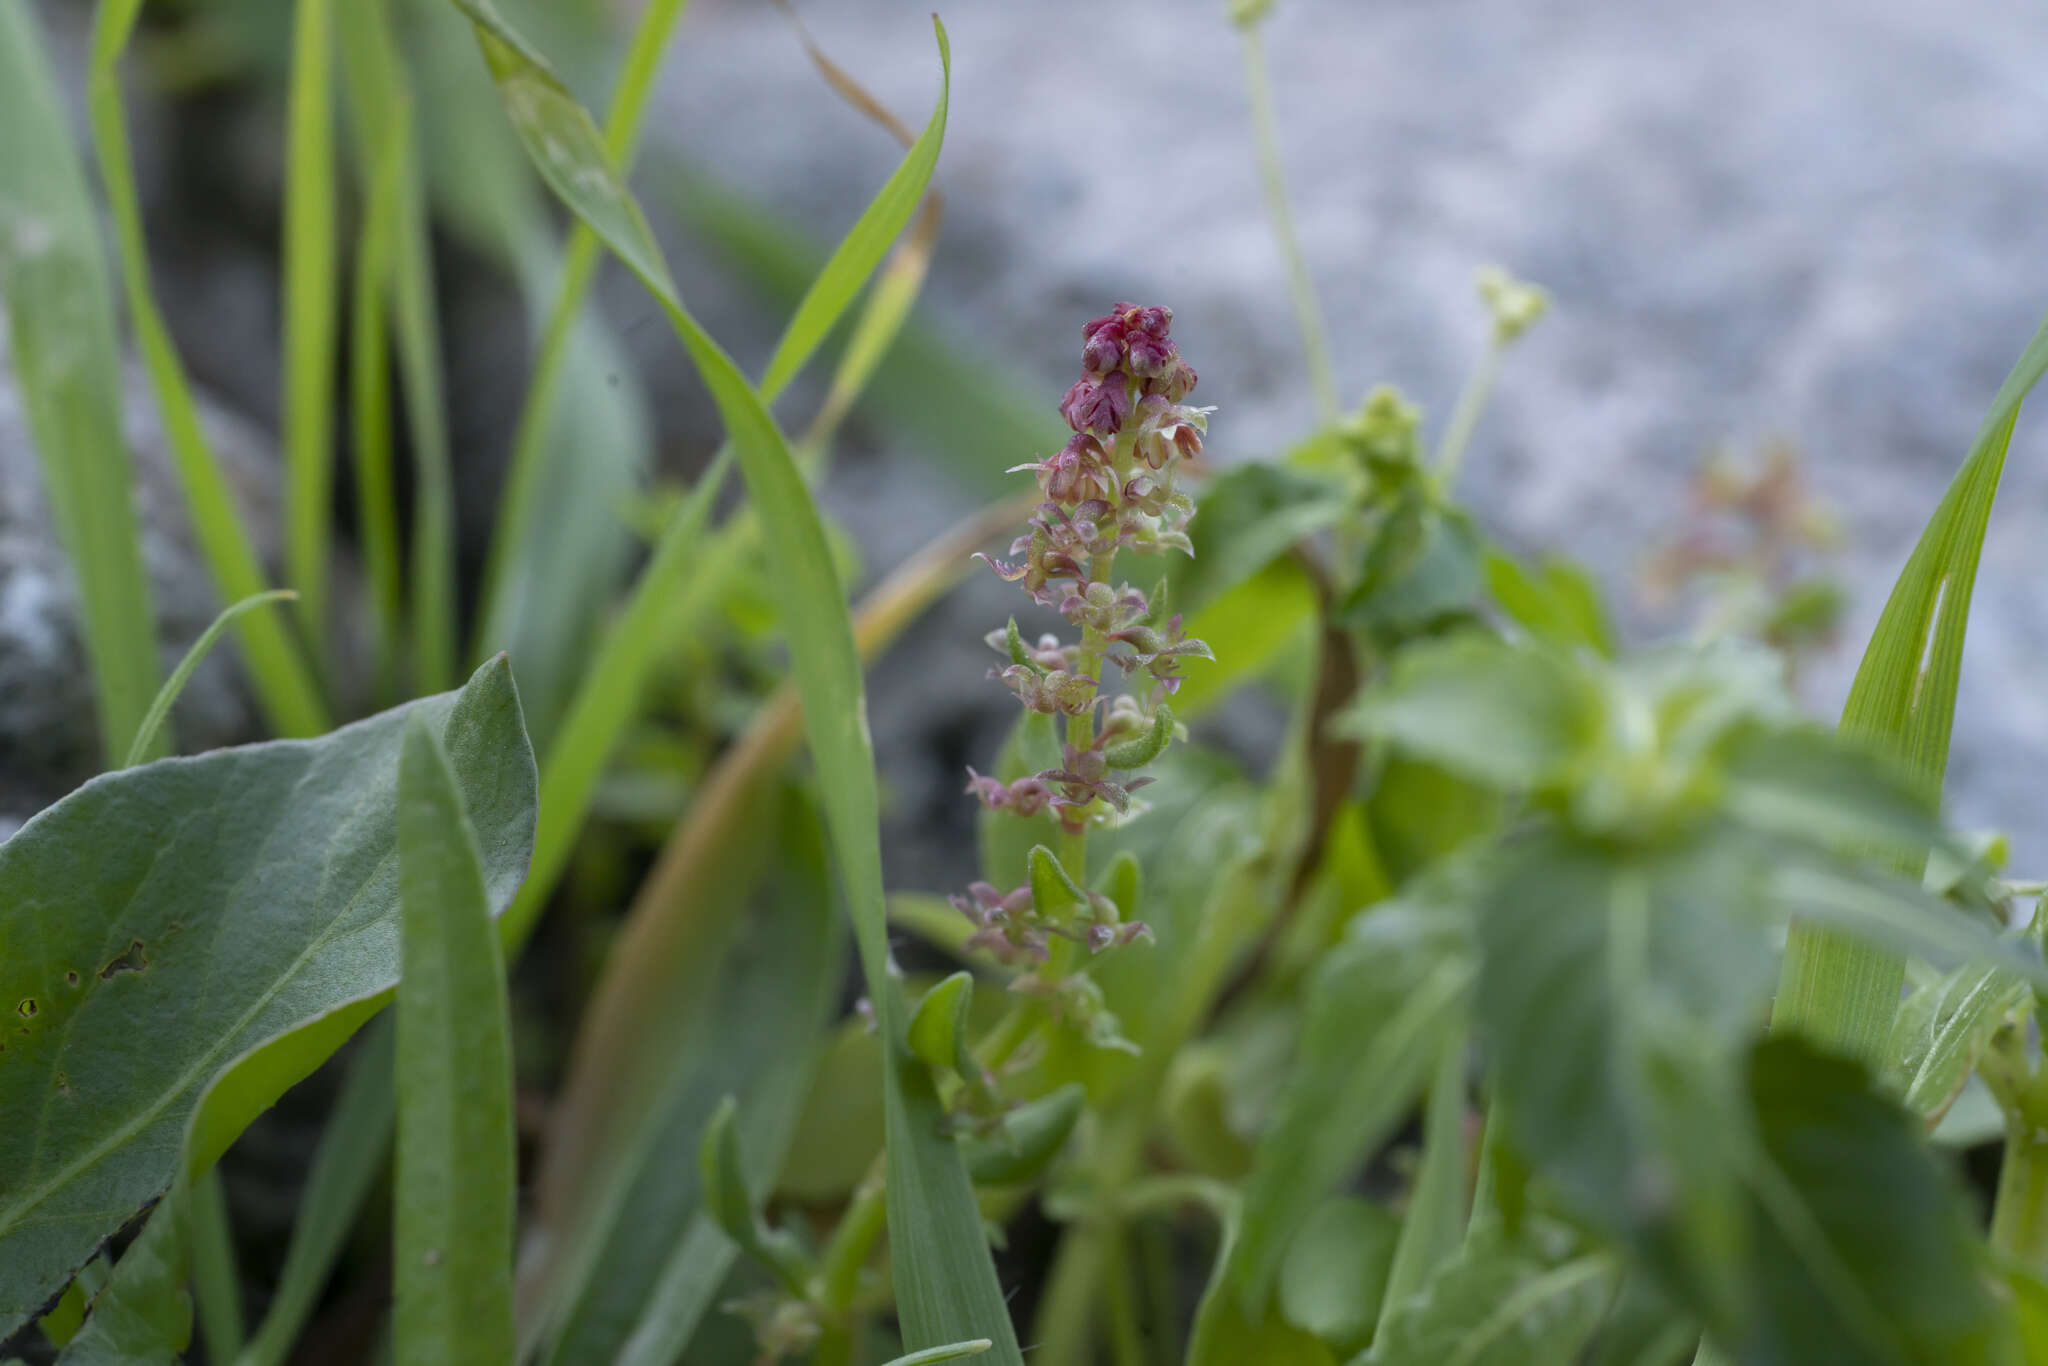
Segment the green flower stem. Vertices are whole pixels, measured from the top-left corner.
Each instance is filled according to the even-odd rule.
[[[2016,1114],[2009,1116],[2002,1165],[1996,1194],[1990,1237],[1993,1248],[2014,1258],[2036,1271],[2048,1270],[2048,1132]]]
[[[823,1307],[842,1318],[854,1303],[859,1287],[860,1275],[886,1227],[885,1174],[879,1157],[861,1184],[826,1247],[820,1264],[818,1296]]]
[[[1118,1223],[1108,1238],[1106,1296],[1111,1353],[1115,1366],[1152,1366],[1137,1316],[1137,1293],[1128,1236],[1122,1224]]]
[[[1459,394],[1436,458],[1439,486],[1447,492],[1454,486],[1464,457],[1479,421],[1485,410],[1500,371],[1504,346],[1497,336],[1490,338],[1478,364]]]
[[[1290,293],[1320,422],[1326,424],[1335,421],[1340,412],[1325,326],[1289,208],[1269,73],[1261,36],[1255,23],[1247,23],[1240,28],[1247,92],[1257,144],[1259,167],[1271,226],[1288,275]]]

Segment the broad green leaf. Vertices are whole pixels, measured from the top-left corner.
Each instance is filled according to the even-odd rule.
[[[1585,1256],[1552,1265],[1492,1232],[1480,1235],[1440,1265],[1414,1295],[1390,1304],[1371,1348],[1353,1366],[1572,1366],[1592,1335],[1610,1296],[1613,1271],[1606,1258]]]
[[[1739,743],[1726,759],[1727,805],[1733,815],[1762,830],[1819,846],[1869,856],[1886,852],[1903,861],[1949,845],[1933,803],[1900,772],[1896,764],[1816,727],[1774,727]]]
[[[1289,1246],[1278,1280],[1279,1310],[1289,1323],[1318,1337],[1338,1351],[1351,1352],[1366,1345],[1377,1321],[1401,1223],[1369,1199],[1345,1196],[1328,1200],[1309,1217]]]
[[[1195,548],[1193,559],[1173,563],[1168,571],[1175,610],[1197,614],[1320,530],[1334,524],[1349,511],[1347,490],[1333,481],[1278,464],[1254,461],[1233,467],[1212,479],[1200,493],[1200,514],[1189,527]]]
[[[858,1186],[882,1151],[881,1043],[863,1020],[856,1016],[847,1018],[832,1032],[817,1065],[775,1187],[777,1195],[806,1204],[822,1205],[845,1200]],[[967,921],[948,905],[943,913],[963,926]],[[892,917],[898,902],[892,897]]]
[[[1033,1181],[1056,1156],[1078,1121],[1087,1095],[1080,1083],[1069,1083],[1007,1112],[991,1134],[962,1141],[963,1155],[974,1181],[984,1185],[1018,1185]]]
[[[1902,880],[1848,867],[1809,860],[1789,860],[1770,874],[1769,893],[1782,908],[1812,924],[1827,927],[1881,951],[1917,957],[1940,971],[1969,965],[1994,966],[2031,984],[2038,991],[2048,991],[2048,967],[2032,948],[1997,934],[1982,920]]]
[[[1997,393],[1969,453],[1903,568],[1873,632],[1846,701],[1840,728],[1846,734],[1898,758],[1927,791],[1938,794],[1944,782],[1967,622],[1985,532],[2021,403],[2048,367],[2048,321],[2043,322]],[[1872,1064],[1881,1063],[1903,983],[1903,962],[1894,952],[1829,936],[1824,930],[1795,926],[1786,948],[1774,1023],[1841,1047]]]
[[[1920,1136],[1918,1121],[1872,1089],[1867,1071],[1857,1063],[1817,1053],[1800,1038],[1773,1038],[1758,1045],[1750,1058],[1747,1093],[1760,1138],[1759,1169],[1751,1176],[1755,1238],[1747,1265],[1755,1309],[1744,1345],[1743,1360],[1960,1366],[2018,1362],[2012,1322],[1987,1292],[1974,1225],[1949,1177],[1937,1167]]]
[[[401,754],[397,804],[402,975],[397,989],[395,1206],[393,1340],[396,1366],[501,1366],[513,1356],[512,1261],[516,1192],[510,1029],[502,956],[491,908],[483,856],[447,751],[425,717],[409,719]]]
[[[1228,1274],[1245,1312],[1256,1318],[1264,1309],[1288,1245],[1319,1203],[1388,1136],[1411,1106],[1463,1021],[1473,968],[1441,906],[1388,905],[1359,919],[1350,938],[1324,961],[1311,984],[1299,1052],[1271,1127],[1259,1143]]]
[[[1227,1220],[1223,1245],[1219,1250],[1214,1270],[1196,1313],[1186,1366],[1235,1366],[1256,1361],[1261,1366],[1336,1366],[1337,1357],[1319,1338],[1281,1318],[1276,1305],[1250,1314],[1234,1283],[1235,1220]]]
[[[473,21],[507,110],[543,177],[660,301],[719,409],[780,569],[773,582],[841,877],[851,904],[857,942],[884,1040],[889,1216],[900,1315],[910,1342],[936,1346],[976,1331],[998,1332],[996,1358],[1013,1366],[1021,1362],[968,1177],[927,1072],[902,1056],[905,1004],[888,968],[886,913],[877,838],[878,803],[861,672],[843,596],[814,502],[758,392],[683,306],[637,203],[606,164],[594,126],[569,94],[480,0],[454,0]]]
[[[2010,1013],[2029,1001],[2030,989],[2025,982],[1996,967],[1979,965],[1962,967],[1915,990],[1899,1010],[1889,1050],[1890,1066],[1903,1081],[1902,1103],[1931,1127],[1938,1124],[1961,1094],[1985,1048]]]
[[[1461,511],[1437,507],[1418,492],[1403,499],[1384,520],[1368,550],[1360,580],[1341,608],[1342,620],[1396,641],[1433,629],[1472,612],[1484,590],[1483,545],[1469,518]]]
[[[4,305],[14,371],[40,461],[50,511],[76,581],[104,754],[109,765],[119,765],[131,746],[157,685],[155,631],[134,510],[120,400],[121,358],[97,217],[71,138],[37,23],[26,0],[0,0],[0,305]]]
[[[1615,652],[1613,631],[1595,584],[1584,570],[1564,560],[1546,559],[1534,573],[1512,557],[1496,549],[1487,550],[1483,562],[1487,590],[1503,611],[1534,637],[1567,649],[1584,647],[1611,658]]]
[[[1593,701],[1567,667],[1547,653],[1517,648],[1479,634],[1466,634],[1412,646],[1398,653],[1387,680],[1369,689],[1342,721],[1345,733],[1384,741],[1464,776],[1506,788],[1525,788],[1550,778],[1586,743],[1596,722]]]
[[[700,1171],[692,1157],[715,1106],[727,1094],[740,1098],[734,1130],[751,1205],[765,1198],[788,1150],[843,971],[822,837],[813,815],[792,795],[781,820],[768,821],[776,834],[777,874],[764,903],[716,943],[690,946],[697,963],[677,966],[675,989],[698,999],[687,1029],[624,1083],[651,1092],[651,1113],[628,1133],[628,1145],[596,1166],[604,1183],[577,1207],[577,1221],[559,1235],[570,1242],[540,1360],[547,1363],[625,1360],[672,1364],[704,1316],[737,1251],[702,1210]]]
[[[399,974],[395,806],[400,737],[413,714],[441,729],[484,853],[491,906],[505,906],[524,871],[532,840],[535,776],[507,663],[487,663],[461,692],[422,700],[312,741],[281,741],[153,764],[100,777],[30,821],[0,851],[0,998],[15,1004],[0,1060],[0,1325],[5,1332],[42,1306],[101,1243],[183,1171],[203,1171],[253,1117],[328,1056],[387,999]]]
[[[95,12],[87,100],[99,172],[113,220],[130,322],[162,416],[164,431],[198,544],[218,591],[225,600],[242,601],[265,591],[269,580],[225,475],[204,432],[191,386],[154,295],[129,144],[118,69],[144,0],[103,0]],[[304,738],[329,728],[320,689],[286,623],[267,613],[240,619],[236,633],[259,701],[275,733]]]
[[[1216,663],[1188,672],[1173,701],[1183,718],[1194,718],[1246,684],[1291,659],[1290,649],[1307,656],[1313,645],[1318,603],[1315,587],[1300,564],[1283,557],[1198,610],[1187,621],[1184,634],[1207,642],[1218,657]]]
[[[1703,848],[1623,861],[1602,848],[1537,835],[1503,852],[1478,900],[1481,981],[1473,999],[1515,1148],[1571,1209],[1643,1254],[1660,1274],[1693,1287],[1708,1313],[1733,1314],[1738,1291],[1727,1280],[1739,1258],[1731,1155],[1741,1138],[1737,1052],[1761,1019],[1774,961],[1768,924],[1743,909],[1762,898],[1745,849]]]
[[[150,1216],[141,1233],[121,1257],[107,1286],[95,1297],[83,1328],[57,1358],[61,1366],[177,1366],[192,1336],[192,1302],[186,1288],[189,1255],[184,1232],[190,1214],[181,1206],[189,1193],[178,1188]]]

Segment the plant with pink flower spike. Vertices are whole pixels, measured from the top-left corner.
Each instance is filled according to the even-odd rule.
[[[1087,993],[1061,987],[1068,974],[1059,940],[1098,952],[1149,933],[1112,900],[1082,887],[1088,830],[1124,819],[1140,809],[1131,794],[1152,780],[1132,773],[1157,759],[1178,732],[1168,700],[1180,685],[1183,660],[1214,658],[1205,643],[1182,636],[1180,619],[1133,585],[1112,580],[1118,553],[1192,552],[1186,529],[1195,507],[1176,482],[1183,461],[1200,453],[1209,410],[1184,404],[1197,376],[1170,337],[1171,309],[1122,303],[1083,326],[1083,375],[1066,392],[1059,409],[1075,434],[1059,452],[1013,470],[1034,472],[1044,497],[1005,559],[982,556],[1003,579],[1021,583],[1037,604],[1056,610],[1077,633],[1071,643],[1049,633],[1027,643],[1014,619],[987,639],[1009,662],[991,671],[1029,711],[1066,721],[1057,764],[1005,783],[970,769],[967,791],[991,810],[1021,819],[1054,818],[1057,849],[1035,848],[1031,883],[1008,892],[984,881],[952,900],[978,927],[969,943],[1031,970],[1012,987],[1029,995],[1085,1002]],[[1112,699],[1101,686],[1109,664],[1139,686]],[[1101,1042],[1116,1042],[1114,1027],[1090,1018],[1088,1031]]]

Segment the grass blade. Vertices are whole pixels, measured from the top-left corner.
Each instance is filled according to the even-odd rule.
[[[364,1031],[365,1037],[316,1150],[273,1298],[258,1329],[234,1366],[282,1366],[315,1306],[360,1210],[389,1154],[394,1114],[395,1036],[390,1018],[379,1019]]]
[[[538,531],[535,524],[552,450],[549,443],[572,338],[602,250],[595,234],[579,222],[570,239],[548,311],[515,434],[496,524],[484,571],[482,623],[488,640],[509,630],[503,616],[513,607],[505,595],[511,566]],[[605,140],[606,158],[622,177],[629,172],[638,150],[645,111],[663,55],[689,0],[654,0],[647,8],[637,28],[608,113]]]
[[[263,592],[270,583],[201,423],[192,388],[155,300],[117,70],[144,0],[104,0],[96,12],[87,85],[87,103],[101,179],[111,210],[131,325],[162,416],[165,433],[196,537],[218,591],[225,600],[239,601]],[[243,660],[272,731],[284,737],[308,737],[328,730],[330,722],[321,691],[287,622],[266,613],[240,619],[236,629]]]
[[[429,232],[414,140],[411,94],[391,26],[388,0],[365,0],[344,9],[338,35],[361,176],[370,206],[363,229],[366,254],[376,253],[358,274],[356,312],[365,347],[381,340],[388,294],[415,468],[408,607],[415,689],[443,690],[455,673],[457,649],[453,487]],[[386,487],[365,490],[383,505],[364,504],[365,547],[384,612],[398,612],[396,511],[389,490],[389,449],[369,469]],[[356,420],[373,419],[388,444],[388,393],[372,393],[373,409]],[[356,384],[382,389],[387,384],[382,350],[371,360],[375,377],[355,373]]]
[[[886,919],[877,836],[878,800],[859,661],[843,595],[815,505],[760,394],[683,306],[638,205],[608,167],[594,126],[566,90],[482,0],[454,0],[472,20],[511,119],[550,186],[635,274],[662,305],[720,412],[779,564],[771,582],[787,638],[840,875],[850,903],[859,950],[884,1041],[889,1215],[900,1314],[908,1341],[928,1346],[957,1341],[970,1333],[998,1331],[996,1358],[1012,1366],[1022,1363],[991,1262],[974,1193],[955,1143],[941,1128],[943,1112],[928,1072],[903,1058],[904,1003],[889,970]],[[945,31],[935,23],[944,59]]]
[[[231,1362],[241,1353],[244,1342],[244,1320],[231,1223],[218,1168],[211,1169],[195,1182],[190,1196],[189,1225],[192,1288],[201,1333],[210,1361]]]
[[[579,1223],[561,1235],[572,1245],[564,1274],[546,1289],[561,1305],[542,1363],[613,1362],[668,1366],[680,1358],[738,1251],[704,1212],[698,1164],[675,1160],[698,1142],[720,1097],[738,1095],[737,1129],[748,1188],[764,1197],[782,1164],[808,1091],[821,1031],[834,1010],[845,966],[822,832],[809,805],[794,793],[769,794],[753,823],[756,847],[737,856],[719,893],[745,903],[737,885],[767,871],[774,884],[765,905],[738,924],[713,924],[669,975],[672,994],[697,1006],[635,1057],[632,1086],[647,1095],[645,1123],[618,1132],[623,1150],[606,1154],[606,1191],[579,1209]]]
[[[508,943],[518,944],[542,909],[579,834],[603,767],[636,711],[642,685],[665,640],[691,637],[744,565],[759,522],[745,512],[704,545],[703,531],[731,460],[726,447],[672,518],[620,618],[610,628],[547,750],[543,771],[542,828],[532,875],[506,920]],[[925,129],[821,271],[780,337],[761,386],[762,402],[771,404],[831,331],[910,216],[932,177],[945,126],[948,84]],[[897,260],[910,264],[879,279],[806,446],[816,448],[859,390],[890,342],[922,280],[930,241],[918,236]]]
[[[673,964],[690,961],[693,946],[737,913],[745,880],[730,876],[730,851],[747,843],[763,795],[801,742],[803,714],[795,689],[785,684],[709,771],[688,816],[672,833],[629,910],[579,1030],[538,1182],[542,1224],[563,1226],[585,1199],[583,1187],[633,1091],[623,1078],[633,1070],[625,1061],[645,1049],[645,1041],[667,1037],[669,1016],[681,1006],[672,988]],[[869,594],[855,616],[855,639],[864,660],[870,660],[970,569],[969,553],[1016,523],[1029,506],[1023,499],[983,512],[900,566]]]
[[[388,135],[366,155],[373,163],[363,178],[368,182],[356,256],[355,290],[351,308],[350,366],[354,471],[360,551],[368,577],[375,645],[377,686],[385,696],[397,696],[404,610],[398,509],[394,470],[389,328],[385,300],[398,229],[398,178],[402,171],[399,149]]]
[[[103,753],[117,765],[133,741],[156,687],[155,634],[134,509],[120,403],[120,355],[98,225],[34,18],[22,0],[0,0],[0,297],[9,318],[13,363],[41,463],[51,511],[75,576],[98,709]]]
[[[488,901],[479,847],[444,747],[424,719],[409,724],[400,760],[398,842],[403,965],[397,992],[397,1123],[394,1354],[398,1366],[503,1366],[514,1359],[511,1270],[514,1223],[515,1162],[508,1008],[501,955]]]
[[[297,595],[290,590],[270,590],[239,601],[221,612],[190,648],[156,695],[141,723],[122,766],[131,767],[146,760],[156,748],[157,735],[190,677],[231,623],[253,609],[277,602],[293,600]]]
[[[288,578],[301,595],[302,617],[317,658],[325,653],[328,602],[327,584],[331,529],[333,406],[337,277],[336,214],[332,139],[331,0],[297,0],[288,109],[283,262],[283,440],[286,476]]]
[[[1939,503],[1902,571],[1873,632],[1844,707],[1840,730],[1904,762],[1907,772],[1938,794],[1945,777],[1968,613],[1985,533],[2021,402],[2048,367],[2048,321],[2044,321],[1997,393],[1967,458]],[[1903,983],[1904,961],[1898,954],[1810,925],[1794,925],[1788,938],[1773,1026],[1795,1029],[1881,1069]]]

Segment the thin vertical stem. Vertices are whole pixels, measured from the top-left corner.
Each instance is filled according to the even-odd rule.
[[[1503,348],[1498,339],[1492,339],[1488,344],[1472,374],[1459,394],[1436,458],[1436,465],[1441,486],[1447,491],[1454,485],[1464,457],[1498,376]]]
[[[1320,421],[1327,424],[1338,417],[1339,405],[1325,326],[1308,268],[1297,238],[1289,206],[1268,68],[1261,36],[1255,23],[1247,23],[1240,29],[1248,98],[1256,139],[1261,178],[1273,232],[1287,271],[1291,297]]]
[[[1991,1246],[2037,1271],[2048,1270],[2048,1132],[2036,1127],[2022,1115],[2010,1114],[1990,1233]]]

